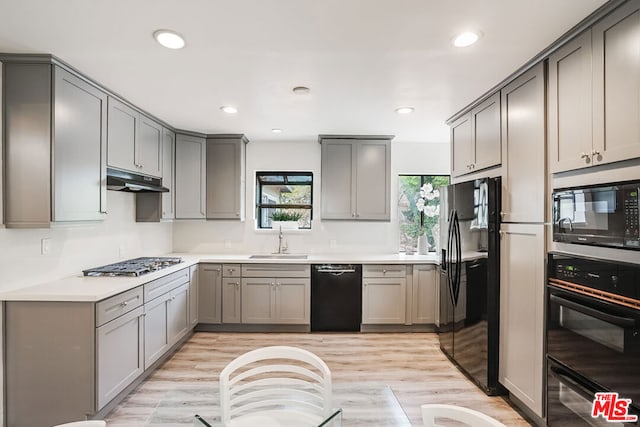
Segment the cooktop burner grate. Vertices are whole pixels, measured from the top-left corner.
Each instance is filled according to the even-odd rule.
[[[165,268],[182,262],[182,259],[178,257],[142,257],[85,270],[82,272],[86,276],[116,276],[135,277]]]

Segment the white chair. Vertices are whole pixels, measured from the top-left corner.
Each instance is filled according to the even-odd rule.
[[[313,353],[300,348],[285,346],[272,346],[249,351],[230,362],[220,374],[220,399],[222,424],[227,427],[256,426],[266,427],[271,426],[316,426],[332,414],[332,400],[331,373],[325,362]]]
[[[467,408],[453,405],[439,404],[425,404],[421,406],[423,421],[425,427],[439,427],[442,425],[436,423],[436,418],[445,418],[464,423],[471,427],[507,427],[495,419],[483,413]]]
[[[102,420],[88,420],[84,421],[79,421],[66,423],[53,426],[54,427],[106,427],[106,422]]]

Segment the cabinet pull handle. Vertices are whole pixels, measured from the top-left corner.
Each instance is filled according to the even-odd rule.
[[[387,270],[383,268],[382,273],[385,274],[387,273]]]
[[[581,152],[580,154],[580,158],[587,158],[590,156],[585,152]]]
[[[592,152],[593,157],[594,156],[598,156],[600,155],[600,151],[594,149]]]
[[[128,305],[128,301],[124,301],[119,305],[122,307],[126,307]]]
[[[233,268],[229,268],[227,269],[229,273],[232,273],[236,270]]]

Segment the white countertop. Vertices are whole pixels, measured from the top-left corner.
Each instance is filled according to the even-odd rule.
[[[96,302],[152,281],[168,274],[191,266],[198,263],[249,263],[294,264],[346,263],[369,264],[439,264],[435,255],[375,254],[360,255],[350,254],[316,254],[310,255],[305,259],[251,259],[249,255],[236,254],[232,255],[210,254],[172,253],[164,256],[181,257],[183,261],[179,264],[151,273],[138,277],[86,277],[80,272],[76,275],[37,285],[0,293],[0,301],[41,301]]]

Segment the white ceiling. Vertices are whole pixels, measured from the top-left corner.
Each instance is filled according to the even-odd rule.
[[[176,127],[208,133],[244,133],[252,140],[314,140],[319,133],[360,134],[396,134],[396,141],[427,142],[448,142],[446,119],[506,77],[606,1],[600,0],[81,0],[0,0],[0,52],[52,53],[150,113]],[[175,51],[160,47],[152,37],[154,29],[170,28],[185,36],[188,47]],[[478,29],[485,35],[472,47],[460,49],[451,46],[451,37],[466,29]],[[397,106],[414,106],[415,113],[401,117],[393,112]],[[299,85],[311,87],[309,96],[294,95],[290,89]],[[237,106],[239,113],[229,117],[218,108],[223,105]],[[271,128],[283,128],[282,134],[272,134]]]

